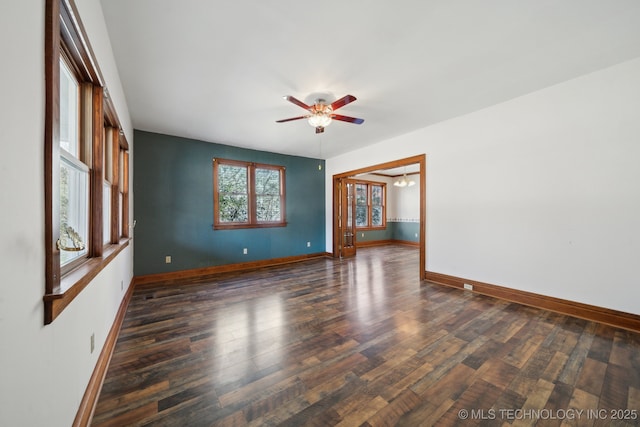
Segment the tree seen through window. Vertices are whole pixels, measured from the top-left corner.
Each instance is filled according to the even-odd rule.
[[[214,194],[214,228],[245,227],[280,226],[286,225],[284,211],[284,168],[280,166],[265,165],[222,159],[214,159],[214,186],[216,190]]]
[[[361,229],[386,228],[385,194],[386,184],[370,181],[358,181],[355,185],[355,203],[356,227]]]

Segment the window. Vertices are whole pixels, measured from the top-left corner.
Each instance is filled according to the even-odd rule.
[[[118,167],[119,176],[118,185],[118,205],[120,208],[118,212],[119,219],[118,223],[120,227],[119,230],[119,238],[127,238],[129,235],[129,154],[124,144],[119,144]],[[122,142],[126,142],[124,138]]]
[[[285,211],[285,169],[281,166],[268,165],[221,159],[214,159],[213,163],[214,197],[214,229],[286,226]]]
[[[384,193],[385,195],[385,188],[383,185],[371,184],[370,188],[371,194],[371,225],[374,227],[384,227],[386,224],[386,215]]]
[[[386,184],[369,181],[356,181],[355,187],[356,195],[356,205],[355,209],[356,215],[356,227],[362,229],[377,229],[386,227]]]
[[[59,240],[60,258],[60,265],[63,272],[69,270],[81,260],[87,256],[88,250],[87,245],[89,234],[89,169],[83,156],[80,144],[80,124],[82,120],[80,113],[80,84],[75,74],[71,69],[63,55],[60,55],[59,61],[60,71],[59,97],[60,107],[60,123],[59,200],[60,236]]]
[[[46,254],[45,277],[45,324],[51,323],[111,260],[128,244],[128,232],[124,225],[128,223],[128,189],[119,187],[119,167],[122,162],[124,185],[128,185],[128,144],[124,138],[107,138],[107,133],[118,133],[120,126],[114,107],[106,92],[103,79],[81,23],[73,0],[47,0],[45,17],[45,133],[44,137],[45,157],[45,232]],[[123,156],[120,163],[117,156]]]

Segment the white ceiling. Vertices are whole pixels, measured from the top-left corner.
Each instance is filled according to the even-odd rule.
[[[101,0],[118,68],[135,129],[267,151],[311,157],[328,158],[482,108],[640,56],[640,0],[404,0],[399,2],[363,0],[309,2],[297,0],[207,0]],[[334,100],[350,93],[359,99],[338,111],[342,114],[366,119],[363,125],[335,122],[319,135],[303,120],[279,124],[274,121],[305,114],[303,109],[282,99],[282,95],[291,95],[310,104],[318,92],[334,94]]]

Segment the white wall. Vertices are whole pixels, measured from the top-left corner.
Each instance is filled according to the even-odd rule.
[[[420,187],[416,185],[409,187],[397,187],[392,184],[399,178],[394,178],[378,175],[368,174],[358,175],[359,179],[386,183],[387,202],[386,209],[386,220],[410,222],[419,221],[420,215]],[[408,178],[417,182],[419,179],[419,175],[408,175]]]
[[[397,187],[393,186],[394,179],[388,187],[389,207],[394,207],[387,210],[387,217],[399,222],[419,222],[420,216],[420,186],[418,185],[419,179],[419,175],[409,175],[408,179],[415,181],[416,185],[409,187]]]
[[[636,270],[640,248],[640,91],[640,62],[639,58],[467,115],[328,160],[326,166],[328,189],[334,174],[423,153],[427,154],[427,249],[427,270],[623,311],[640,315],[640,290]],[[327,250],[331,252],[331,192],[327,192]]]
[[[72,423],[96,361],[133,274],[133,247],[129,246],[95,278],[92,282],[50,326],[43,325],[44,263],[44,18],[45,1],[4,2],[0,16],[0,50],[3,54],[0,70],[0,92],[3,98],[0,104],[1,136],[4,153],[0,168],[2,223],[0,231],[0,263],[2,275],[0,282],[0,426],[68,426]],[[133,147],[131,123],[102,17],[99,0],[75,0],[132,149]],[[90,354],[90,333],[95,333],[96,349]],[[121,290],[121,281],[126,289]]]

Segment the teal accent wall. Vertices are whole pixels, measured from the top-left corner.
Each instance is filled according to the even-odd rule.
[[[387,222],[386,228],[381,230],[377,230],[357,231],[356,242],[369,242],[387,240],[392,240],[392,227],[390,227],[390,223]]]
[[[419,222],[405,222],[387,221],[385,230],[379,230],[357,231],[357,242],[369,242],[387,240],[395,240],[419,243],[419,237],[416,237],[416,233],[419,236]]]
[[[134,232],[134,272],[135,276],[324,252],[325,248],[325,169],[323,160],[258,151],[136,130],[134,134],[134,217],[136,221]],[[225,230],[213,230],[213,158],[222,158],[285,166],[287,227]],[[172,256],[171,264],[165,264],[165,256]],[[244,256],[242,248],[248,248],[248,253]]]
[[[396,240],[419,243],[419,222],[391,222],[393,239]],[[415,237],[417,233],[418,237]]]

